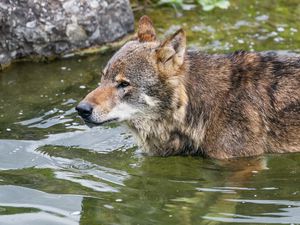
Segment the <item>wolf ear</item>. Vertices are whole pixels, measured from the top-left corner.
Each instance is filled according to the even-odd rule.
[[[140,42],[148,42],[155,41],[156,39],[156,35],[155,30],[153,24],[151,20],[148,16],[145,15],[140,18],[138,26],[138,38]]]
[[[183,65],[186,48],[186,37],[185,33],[182,28],[174,34],[163,42],[157,50],[157,55],[159,63],[168,70],[175,70],[179,68]]]

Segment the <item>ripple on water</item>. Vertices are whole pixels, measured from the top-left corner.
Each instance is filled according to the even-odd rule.
[[[253,223],[266,224],[298,224],[300,221],[300,202],[298,201],[271,200],[258,200],[236,199],[228,199],[227,201],[231,202],[242,203],[238,207],[246,209],[256,207],[264,207],[268,206],[276,209],[272,212],[262,213],[256,216],[254,212],[251,216],[248,215],[224,213],[220,213],[217,215],[210,216],[208,215],[203,218],[215,221],[237,223],[250,223],[255,224]]]
[[[6,215],[0,212],[0,223],[8,225],[11,224],[16,224],[16,221],[22,221],[22,224],[29,224],[33,225],[46,224],[78,224],[80,217],[77,215],[71,214],[75,211],[81,211],[81,207],[82,197],[78,196],[65,195],[57,194],[50,194],[40,191],[27,188],[8,185],[2,185],[0,188],[0,207],[8,213]],[[20,212],[17,214],[8,212],[18,211]]]

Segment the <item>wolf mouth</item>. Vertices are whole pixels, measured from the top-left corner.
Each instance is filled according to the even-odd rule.
[[[118,121],[118,118],[113,118],[99,122],[95,122],[87,119],[84,119],[84,121],[89,127],[98,126],[110,123],[111,122]]]

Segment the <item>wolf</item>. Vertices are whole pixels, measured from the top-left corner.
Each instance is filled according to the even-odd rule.
[[[75,108],[86,123],[94,126],[101,125],[114,121],[126,123],[136,137],[141,148],[150,155],[164,156],[179,155],[200,155],[204,157],[219,159],[226,159],[241,157],[257,156],[266,153],[300,152],[300,57],[292,56],[282,56],[273,52],[253,52],[239,51],[229,54],[215,54],[211,55],[197,50],[187,49],[185,32],[181,29],[163,41],[158,40],[152,21],[148,16],[142,16],[139,22],[136,39],[129,41],[111,57],[103,71],[100,86],[88,94]]]

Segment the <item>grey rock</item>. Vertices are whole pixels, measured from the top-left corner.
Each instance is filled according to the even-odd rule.
[[[67,2],[63,3],[63,7],[67,13],[75,14],[79,12],[80,10],[79,6],[78,1],[74,0],[68,0],[70,1],[65,1]]]
[[[133,31],[134,25],[134,19],[129,0],[31,0],[1,0],[0,5],[0,67],[15,59],[34,55],[42,58],[70,54],[76,50],[112,42],[124,36],[128,33]]]
[[[77,24],[68,24],[66,33],[71,42],[75,43],[86,40],[87,38],[86,32],[85,31],[82,27]]]
[[[35,19],[34,21],[28,22],[26,23],[26,27],[29,28],[35,28],[36,26],[37,21]]]
[[[89,3],[89,4],[91,8],[95,8],[95,9],[99,7],[99,2],[96,0],[90,0]]]

